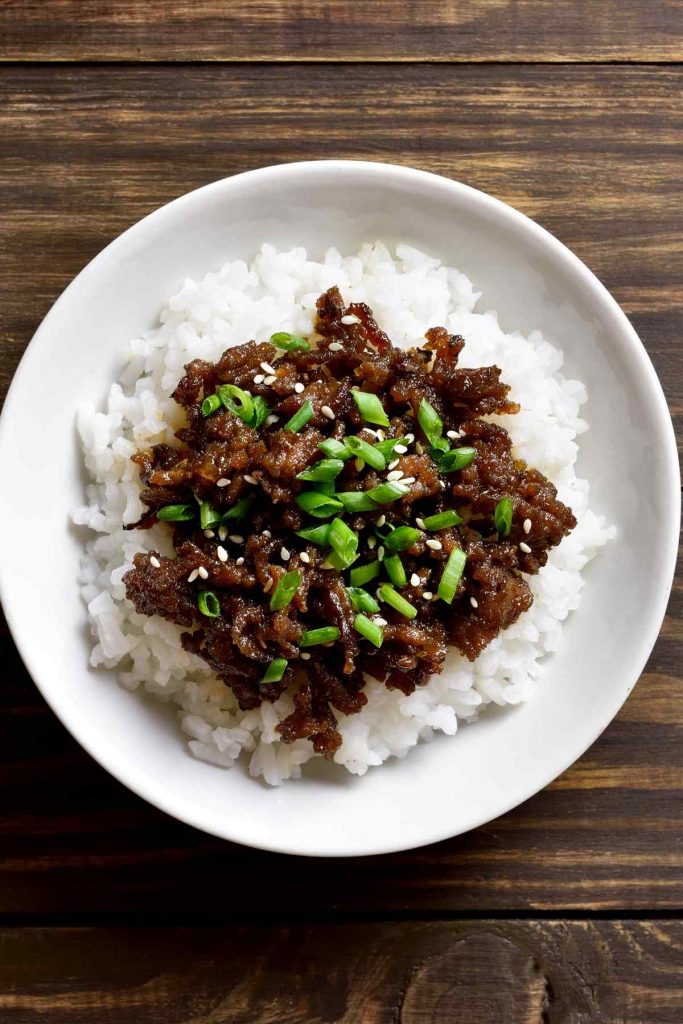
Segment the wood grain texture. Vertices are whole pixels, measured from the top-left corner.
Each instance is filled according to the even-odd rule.
[[[6,0],[0,6],[0,55],[9,60],[258,61],[492,61],[670,61],[682,58],[680,19],[683,12],[679,0],[401,0],[265,0],[167,0],[163,5],[133,0]]]
[[[49,930],[0,931],[0,1016],[5,1024],[130,1024],[347,1024],[673,1024],[679,1024],[683,1005],[683,924],[676,922],[513,922],[474,921],[465,923],[422,922],[351,926],[285,927],[221,929]]]
[[[325,156],[394,160],[462,179],[515,205],[547,226],[594,269],[628,311],[656,366],[680,429],[683,393],[677,298],[680,285],[680,70],[675,68],[396,66],[157,67],[0,67],[0,193],[4,229],[0,236],[0,382],[5,389],[19,357],[52,301],[84,263],[122,229],[173,196],[221,176],[268,163]],[[514,812],[467,836],[417,852],[379,858],[315,863],[245,850],[214,840],[175,823],[133,797],[82,754],[35,693],[7,637],[3,643],[5,685],[0,690],[0,828],[0,913],[43,922],[55,914],[70,920],[205,921],[419,913],[637,908],[649,911],[680,908],[682,886],[681,585],[646,674],[619,717],[584,758],[550,788]],[[211,898],[196,900],[197,878]]]

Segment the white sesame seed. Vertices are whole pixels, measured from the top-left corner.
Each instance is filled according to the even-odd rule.
[[[320,412],[329,419],[335,419],[335,414],[333,410],[327,405],[322,405]]]
[[[418,587],[421,583],[421,578],[417,573],[413,573],[410,578],[410,582],[413,587]]]
[[[415,434],[409,433],[404,436],[403,441],[407,444],[411,443],[415,440],[414,435]]]
[[[265,528],[262,532],[262,536],[266,537],[268,539],[272,539],[272,534],[270,530],[266,529]]]
[[[216,486],[220,488],[224,488],[230,484],[230,480],[227,478],[222,478],[218,479]]]
[[[302,652],[300,656],[302,660],[310,660],[311,656],[312,655],[308,652]]]
[[[298,382],[294,385],[294,389],[297,394],[301,394],[305,390],[305,386],[302,382]]]
[[[460,437],[459,432],[455,430],[451,430],[447,431],[447,437],[451,439],[456,439]]]
[[[446,489],[446,484],[444,481],[440,481],[439,484],[440,488],[442,489]]]
[[[234,535],[229,535],[228,539],[233,543],[238,544],[244,543],[244,538],[242,535],[232,534]]]
[[[331,351],[340,351],[344,348],[342,344],[338,342],[334,342],[328,346],[328,350]]]
[[[245,561],[244,557],[241,556],[236,559],[235,565],[239,566],[243,565]]]
[[[283,561],[288,561],[291,555],[290,550],[283,546],[280,550],[280,556]]]
[[[228,534],[228,529],[225,525],[221,525],[218,530],[218,534],[220,541],[226,541]]]
[[[520,550],[527,554],[530,554],[532,549],[531,548],[526,542],[520,542],[519,546]]]
[[[263,588],[265,594],[266,593],[267,593],[272,589],[273,585],[273,579],[271,578],[267,580],[267,581]]]
[[[382,429],[378,429],[376,432],[377,439],[381,441],[385,440],[385,433]]]
[[[532,526],[531,520],[528,518],[526,518],[523,523],[523,529],[525,534],[529,534],[531,530]]]
[[[208,571],[204,566],[200,566],[197,571],[200,578],[204,580],[208,579],[209,575]]]
[[[375,430],[369,427],[364,425],[362,428],[362,431],[376,438],[377,438],[378,434],[379,433]]]
[[[399,470],[393,470],[387,474],[387,481],[395,481],[399,480],[404,476],[403,471]]]
[[[382,627],[388,625],[387,620],[380,616],[375,616],[372,621],[377,625]]]
[[[383,514],[377,518],[376,522],[376,526],[379,527],[385,525],[386,521],[386,516]]]
[[[399,465],[400,460],[398,459],[393,459],[388,465],[388,470],[392,470]]]
[[[261,369],[267,374],[273,375],[277,371],[268,363],[264,361],[260,363]]]
[[[249,484],[253,485],[257,485],[257,480],[251,475],[247,474],[246,473],[243,479]]]
[[[340,322],[345,325],[351,325],[361,323],[360,319],[356,316],[351,314],[347,314],[341,318]]]
[[[376,547],[377,543],[377,542],[376,538],[372,536],[368,538],[367,543],[367,547],[371,550],[372,550]]]
[[[408,450],[406,446],[399,444],[394,447],[394,452],[399,455],[406,454]]]
[[[356,470],[360,472],[363,469],[364,465],[364,461],[360,458],[356,458],[354,461],[354,465]]]
[[[265,377],[263,382],[265,386],[270,386],[275,382],[277,378],[274,374]]]
[[[207,539],[211,539],[215,537],[215,533],[212,529],[207,529],[203,531],[204,535]]]
[[[414,483],[416,479],[415,477],[404,477],[402,481],[402,483],[406,484],[407,485]]]
[[[416,524],[419,529],[424,530],[426,527],[423,519],[419,517],[416,517]]]
[[[424,449],[423,445],[419,442],[416,442],[415,447],[417,454],[422,455],[424,454]]]
[[[266,419],[264,424],[268,426],[273,425],[279,421],[280,417],[274,414],[270,414]]]
[[[300,559],[303,563],[308,564],[310,563],[310,557],[308,553],[304,551],[300,553]]]
[[[424,600],[431,601],[433,596],[432,592],[428,591],[424,591],[422,597],[423,595]]]
[[[478,608],[478,602],[476,598],[474,597],[470,597],[470,602],[471,606],[475,609]]]
[[[217,556],[221,562],[226,562],[228,558],[228,554],[225,548],[221,546],[217,546]]]
[[[257,374],[253,379],[253,383],[257,385],[263,383],[265,374]]]
[[[377,556],[379,561],[383,560],[385,554],[385,550],[384,546],[380,545],[377,550]]]
[[[161,564],[159,560],[156,556],[152,555],[149,560],[150,564],[155,568],[160,568]]]
[[[436,551],[437,550],[441,550],[443,546],[441,542],[435,539],[430,538],[426,541],[426,545],[431,549]]]
[[[187,583],[191,583],[195,581],[199,574],[198,569],[194,569],[190,574],[187,579]]]

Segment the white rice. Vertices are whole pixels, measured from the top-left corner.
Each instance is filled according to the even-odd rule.
[[[180,628],[166,621],[137,614],[126,596],[122,578],[140,549],[172,554],[166,528],[126,532],[121,527],[142,515],[137,469],[129,460],[136,449],[164,441],[170,443],[183,415],[170,397],[186,363],[195,357],[216,360],[227,346],[250,339],[265,340],[275,331],[311,333],[317,296],[333,284],[341,288],[345,301],[366,301],[392,340],[403,347],[421,343],[427,328],[440,324],[467,338],[460,365],[498,364],[522,411],[516,416],[499,418],[513,437],[516,454],[541,470],[557,485],[561,499],[573,508],[579,525],[551,554],[547,566],[528,580],[534,595],[534,606],[493,642],[473,664],[452,650],[445,671],[409,697],[369,680],[366,690],[368,704],[359,715],[338,717],[343,741],[334,760],[358,776],[392,756],[401,757],[436,730],[453,735],[460,722],[473,722],[488,704],[517,704],[533,696],[545,655],[559,648],[563,621],[580,603],[583,567],[614,532],[588,506],[589,485],[575,474],[578,435],[588,428],[578,414],[587,397],[583,383],[562,376],[563,354],[535,331],[527,338],[500,330],[495,312],[474,312],[479,296],[465,275],[406,245],[397,245],[394,256],[380,243],[364,245],[357,255],[344,258],[333,248],[317,263],[301,248],[282,253],[265,244],[250,266],[239,259],[199,282],[188,279],[160,315],[160,327],[132,340],[128,360],[119,382],[111,386],[104,413],[89,404],[79,410],[78,423],[90,478],[86,505],[74,511],[74,522],[87,525],[99,535],[88,543],[79,577],[95,641],[90,664],[118,669],[120,682],[131,691],[139,687],[179,706],[180,723],[195,757],[228,768],[246,751],[250,773],[273,785],[301,775],[301,766],[315,756],[308,742],[281,743],[274,728],[293,706],[287,695],[254,711],[241,712],[231,694],[202,660],[181,649]]]

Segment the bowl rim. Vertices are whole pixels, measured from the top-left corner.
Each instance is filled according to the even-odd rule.
[[[58,689],[38,672],[31,650],[31,629],[22,625],[12,606],[4,564],[0,559],[0,598],[9,628],[20,655],[39,692],[68,731],[94,760],[135,794],[176,819],[216,837],[260,849],[293,855],[334,857],[377,855],[413,849],[460,835],[499,817],[538,793],[567,770],[592,745],[617,714],[641,675],[661,629],[676,568],[680,511],[680,478],[675,435],[664,392],[648,354],[629,320],[603,284],[573,252],[546,229],[505,202],[460,181],[417,168],[376,161],[332,159],[290,162],[253,169],[206,184],[162,205],[119,234],[86,264],[59,296],[38,326],[14,373],[0,417],[0,462],[8,443],[14,408],[21,400],[24,379],[39,360],[48,339],[51,321],[56,310],[69,301],[79,282],[97,272],[99,265],[144,234],[151,222],[162,220],[171,210],[190,205],[210,193],[236,190],[247,180],[267,184],[274,179],[312,174],[332,179],[336,174],[376,175],[378,179],[422,185],[443,193],[459,194],[502,221],[519,228],[551,250],[573,272],[582,287],[591,291],[637,360],[651,411],[656,414],[658,441],[662,445],[667,471],[660,484],[670,513],[665,524],[666,538],[659,538],[668,568],[656,601],[651,603],[627,680],[628,684],[611,702],[609,719],[602,721],[587,744],[583,739],[571,746],[559,772],[556,765],[532,781],[525,793],[501,800],[493,815],[487,810],[459,829],[437,827],[418,841],[377,843],[365,849],[321,848],[252,840],[247,829],[227,820],[225,830],[204,823],[202,811],[175,808],[173,794],[166,798],[150,791],[152,787],[144,775],[99,749],[93,732],[69,720],[68,700],[61,702]]]

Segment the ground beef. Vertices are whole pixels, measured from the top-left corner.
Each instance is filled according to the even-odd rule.
[[[177,447],[158,445],[135,455],[147,512],[135,526],[148,529],[168,505],[185,506],[188,518],[166,523],[173,534],[174,557],[139,553],[123,582],[138,613],[163,617],[186,628],[182,645],[205,660],[247,711],[290,691],[295,708],[278,726],[284,742],[307,738],[318,752],[330,758],[341,743],[336,714],[356,714],[366,702],[363,687],[370,676],[408,695],[441,669],[450,643],[472,660],[531,604],[532,596],[523,574],[537,573],[549,553],[576,524],[572,512],[558,500],[556,489],[540,472],[513,458],[508,432],[481,416],[517,412],[497,367],[460,368],[457,361],[466,342],[438,326],[428,331],[421,349],[396,349],[363,303],[345,306],[338,290],[333,287],[318,300],[315,343],[284,353],[271,344],[250,342],[228,349],[216,364],[198,360],[189,363],[173,397],[186,413],[186,423],[177,433]],[[331,518],[313,518],[296,501],[303,491],[363,492],[383,484],[392,472],[408,483],[395,501],[367,510],[336,513],[359,535],[357,566],[377,561],[381,573],[364,588],[370,596],[387,577],[382,565],[387,536],[397,525],[417,526],[420,536],[399,554],[407,578],[399,593],[417,612],[411,619],[384,602],[379,614],[365,613],[383,632],[379,649],[357,631],[348,567],[340,571],[329,548],[296,535],[303,527],[322,526]],[[373,445],[392,439],[400,445],[383,471],[347,456],[333,484],[301,481],[299,475],[327,456],[318,446],[328,438],[341,442],[352,433]],[[425,400],[442,420],[441,448],[474,449],[475,459],[461,469],[445,469],[439,449],[418,425],[418,413]],[[211,397],[224,385],[235,385],[263,405],[258,425]],[[465,566],[451,604],[438,598],[439,583],[453,551],[465,552]],[[381,428],[364,420],[354,398],[354,388],[377,395],[390,422]],[[286,607],[271,610],[271,600],[286,572],[299,573],[296,594]],[[324,626],[337,629],[333,642],[303,649],[301,633]],[[425,517],[455,509],[463,521],[433,532],[423,528]],[[200,608],[200,593],[208,591],[217,598],[220,614],[209,618]],[[298,433],[284,428],[303,406],[311,415]],[[287,661],[279,679],[264,681],[266,670],[277,658]],[[495,517],[507,501],[512,505],[510,530]],[[213,517],[211,528],[202,529],[198,511],[202,501]],[[202,408],[208,398],[218,408]]]

